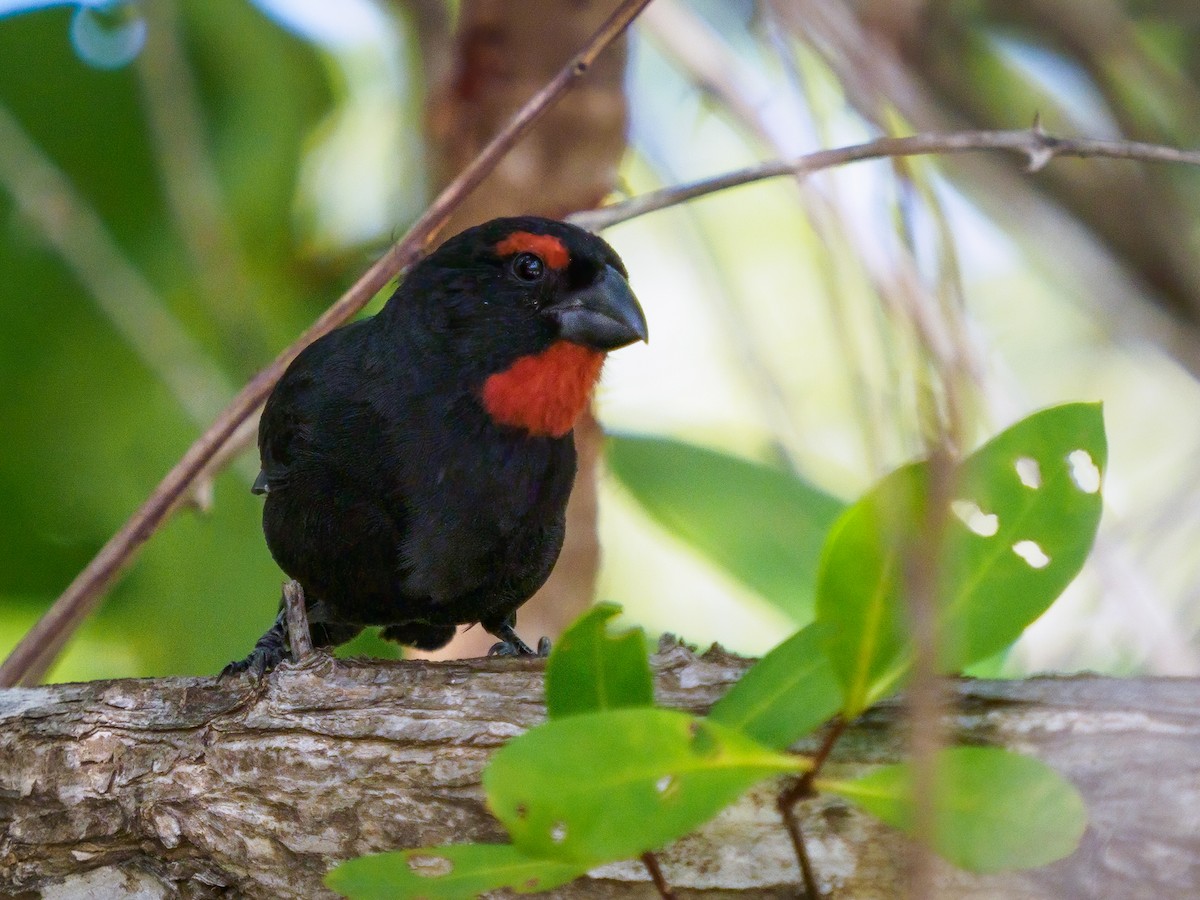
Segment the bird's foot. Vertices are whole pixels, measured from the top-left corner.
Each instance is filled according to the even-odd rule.
[[[220,673],[219,678],[238,675],[244,672],[250,672],[253,677],[260,680],[291,655],[288,646],[285,612],[281,611],[271,628],[257,641],[254,648],[246,658],[229,663]]]
[[[491,647],[488,652],[488,657],[512,657],[527,656],[545,658],[549,656],[551,648],[551,640],[545,636],[539,639],[536,651],[532,650],[520,638],[513,634],[511,639],[498,642]]]
[[[534,651],[523,642],[518,639],[515,641],[503,641],[493,644],[489,649],[487,655],[490,657],[507,657],[530,656],[534,656]]]

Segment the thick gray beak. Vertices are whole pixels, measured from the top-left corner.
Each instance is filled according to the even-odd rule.
[[[602,276],[590,285],[570,295],[561,303],[546,311],[558,321],[562,339],[601,351],[614,350],[639,340],[646,341],[648,337],[647,325],[643,311],[624,277],[610,264]]]

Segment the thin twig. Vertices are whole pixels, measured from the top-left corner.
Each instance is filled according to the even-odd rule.
[[[844,732],[848,724],[844,717],[839,716],[832,722],[820,747],[812,760],[812,766],[788,788],[779,794],[776,803],[794,850],[809,900],[819,900],[822,896],[813,866],[809,856],[799,819],[795,814],[794,807],[801,800],[815,796],[814,783],[837,742]]]
[[[840,148],[817,151],[791,160],[772,160],[743,169],[687,184],[666,188],[597,209],[573,214],[568,221],[593,231],[605,229],[639,216],[730,188],[787,175],[803,175],[855,162],[889,157],[960,153],[990,150],[1008,150],[1025,154],[1030,172],[1036,172],[1057,156],[1086,158],[1097,157],[1194,165],[1200,166],[1200,151],[1189,151],[1140,142],[1078,138],[1060,138],[1047,133],[1035,123],[1031,129],[1009,130],[974,130],[945,133],[929,133],[897,138],[889,137]]]
[[[625,0],[579,52],[517,112],[460,175],[444,189],[412,227],[289,347],[248,383],[170,471],[142,505],[100,551],[13,650],[0,669],[0,687],[39,681],[74,630],[98,603],[110,583],[166,518],[171,509],[244,420],[252,415],[299,352],[357,312],[405,268],[416,261],[460,202],[492,171],[507,152],[592,64],[599,54],[623,33],[650,0]]]
[[[936,821],[937,758],[947,739],[944,723],[945,685],[938,668],[941,638],[936,599],[948,508],[955,492],[956,458],[967,441],[967,385],[973,381],[966,359],[968,348],[958,305],[943,302],[931,307],[927,292],[914,277],[909,279],[913,313],[910,317],[930,378],[942,388],[921,417],[925,432],[929,472],[925,510],[916,541],[904,551],[904,597],[913,649],[912,673],[907,694],[909,730],[908,741],[912,760],[914,801],[913,832],[916,839],[912,844],[907,869],[907,896],[915,898],[936,897],[936,858],[933,852]],[[895,162],[900,176],[916,187],[906,159]],[[941,223],[945,246],[953,248],[945,224]],[[917,388],[916,407],[921,410],[924,391]],[[905,236],[911,248],[915,240],[909,230]],[[949,272],[957,285],[956,266]]]
[[[641,859],[650,876],[652,882],[660,897],[664,900],[672,900],[675,896],[662,871],[656,855],[652,852],[642,854]]]
[[[209,460],[196,477],[188,491],[179,497],[167,515],[171,514],[180,505],[191,505],[204,514],[212,510],[215,477],[236,460],[240,462],[242,454],[256,442],[259,420],[262,409],[260,405],[235,430],[230,437]],[[246,456],[243,461],[249,465],[240,468],[247,476],[247,482],[251,484],[259,470],[258,460]]]
[[[794,805],[785,805],[781,798],[777,803],[778,808],[791,842],[800,869],[806,897],[810,900],[822,900],[822,895],[813,864],[808,853],[805,839],[799,819],[796,815]]]
[[[813,795],[813,784],[827,761],[834,747],[846,729],[848,724],[844,717],[838,716],[831,723],[822,744],[812,759],[811,767],[787,790],[780,795],[779,802],[792,804]]]
[[[971,405],[967,386],[975,381],[967,356],[971,350],[958,303],[946,303],[945,287],[962,296],[953,241],[937,200],[930,197],[929,205],[937,219],[943,252],[939,253],[943,287],[937,306],[911,318],[931,380],[942,388],[923,416],[929,472],[925,510],[916,541],[906,549],[904,564],[904,598],[913,650],[912,674],[907,695],[909,731],[908,740],[912,761],[915,810],[913,818],[914,836],[907,872],[908,897],[936,897],[936,859],[933,852],[936,823],[937,756],[948,740],[943,718],[946,710],[945,685],[938,666],[942,636],[939,628],[937,596],[947,513],[955,489],[956,459],[969,439],[968,409]],[[897,160],[897,168],[908,183],[917,188],[916,176],[906,160]],[[944,340],[930,340],[930,324],[936,321]],[[1040,137],[1044,134],[1036,117],[1032,131]],[[1038,158],[1030,152],[1030,167],[1038,163]],[[922,290],[917,299],[928,300],[927,292]],[[920,411],[922,397],[915,398]]]

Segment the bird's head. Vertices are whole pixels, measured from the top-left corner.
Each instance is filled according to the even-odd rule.
[[[496,422],[540,436],[562,437],[569,431],[587,403],[607,352],[647,338],[645,315],[628,284],[625,267],[613,249],[599,237],[574,226],[536,216],[494,219],[450,238],[412,270],[393,303],[409,304],[459,371],[467,377],[485,409]]]

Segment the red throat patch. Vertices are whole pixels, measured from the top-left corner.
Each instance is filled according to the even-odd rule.
[[[530,232],[519,231],[511,234],[496,244],[494,249],[499,256],[505,256],[522,252],[531,252],[540,257],[545,264],[554,269],[564,269],[569,261],[569,253],[561,240],[551,235],[534,234]]]
[[[567,341],[558,341],[541,353],[519,358],[509,369],[491,376],[485,382],[482,395],[484,407],[493,419],[500,424],[520,428],[536,436],[562,437],[569,432],[587,404],[603,365],[605,354]]]

